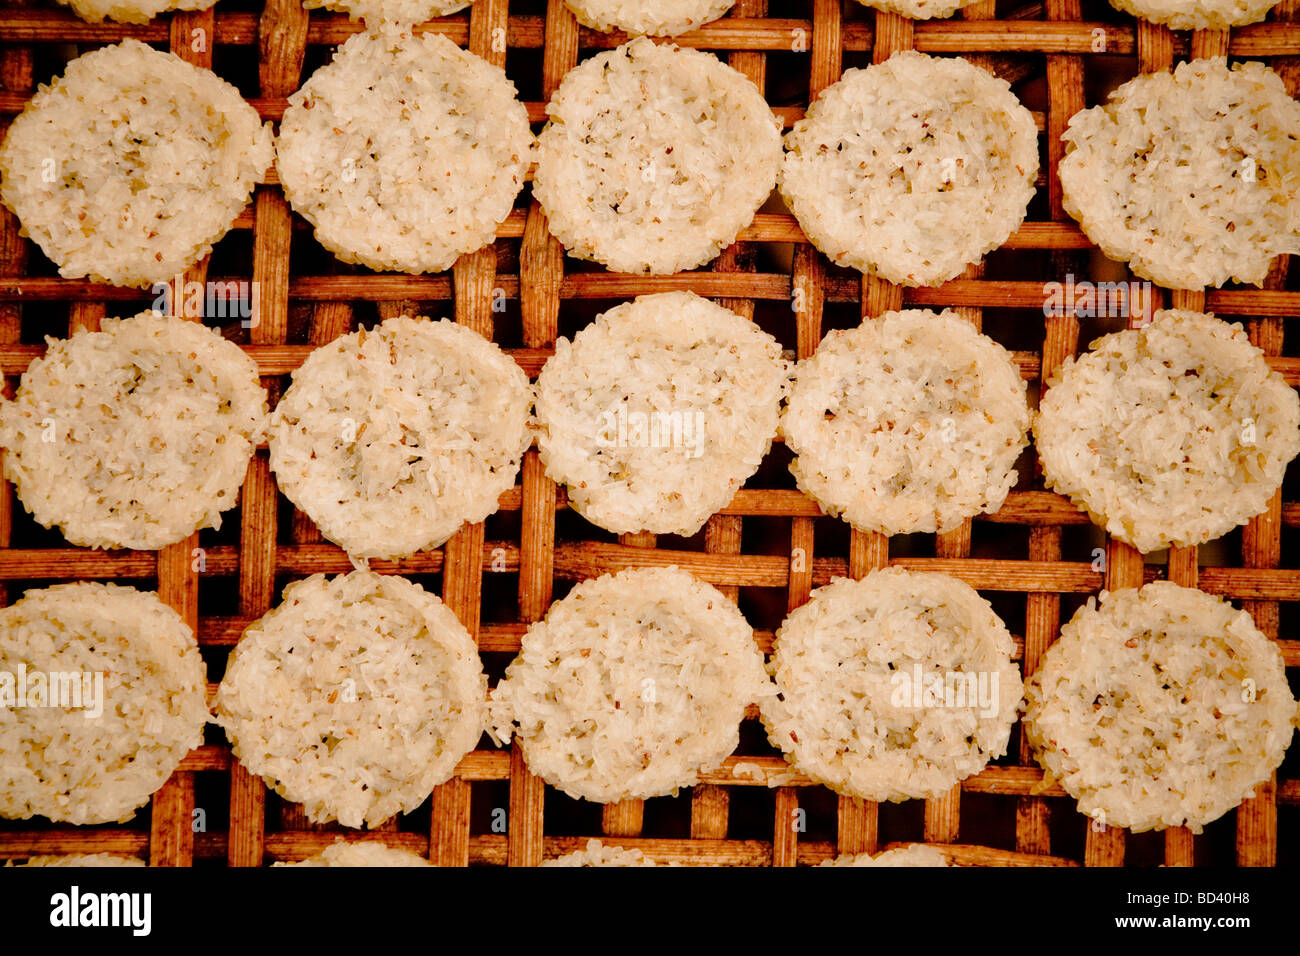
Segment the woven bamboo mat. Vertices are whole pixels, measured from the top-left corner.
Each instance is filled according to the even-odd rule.
[[[406,311],[454,317],[495,339],[535,376],[555,341],[618,300],[653,291],[692,289],[756,320],[801,358],[811,354],[824,332],[902,306],[955,307],[1012,351],[1031,387],[1110,324],[1043,312],[1044,282],[1128,277],[1102,260],[1062,209],[1056,168],[1066,121],[1118,81],[1190,56],[1221,55],[1269,60],[1295,93],[1300,86],[1300,0],[1282,2],[1266,22],[1230,32],[1177,33],[1117,14],[1105,2],[975,3],[950,20],[917,22],[838,0],[739,0],[729,16],[679,41],[716,52],[755,81],[788,127],[844,68],[879,61],[902,49],[967,56],[1010,80],[1043,130],[1043,172],[1027,222],[986,262],[938,288],[905,290],[827,265],[777,203],[768,205],[736,243],[705,271],[663,278],[612,275],[565,257],[526,191],[492,246],[433,276],[374,275],[335,263],[289,209],[271,173],[226,239],[185,278],[253,281],[260,292],[260,321],[252,328],[209,318],[255,357],[274,400],[309,351],[356,326]],[[1042,490],[1031,449],[1006,507],[948,534],[890,537],[852,532],[794,490],[779,443],[748,487],[695,538],[606,535],[576,517],[530,450],[518,483],[487,523],[464,528],[442,549],[374,567],[411,576],[442,595],[476,637],[490,672],[497,676],[518,648],[521,632],[576,580],[630,566],[679,564],[737,597],[766,649],[783,614],[836,574],[859,576],[887,564],[950,572],[983,591],[1017,636],[1019,659],[1028,674],[1080,602],[1099,590],[1163,577],[1241,602],[1296,667],[1300,505],[1292,479],[1265,513],[1213,545],[1147,557],[1106,538],[1064,499]],[[992,865],[1275,864],[1300,859],[1285,824],[1300,824],[1300,783],[1289,763],[1248,802],[1195,837],[1182,830],[1136,836],[1094,825],[1055,787],[1047,788],[1017,729],[1008,756],[939,799],[878,806],[795,781],[775,789],[731,769],[745,761],[771,777],[785,768],[750,715],[739,752],[699,786],[677,796],[598,807],[569,800],[532,777],[519,752],[480,746],[420,810],[383,826],[374,836],[445,864],[533,865],[597,836],[671,860],[711,864],[792,866],[915,840],[952,845],[956,861]],[[31,522],[7,486],[0,493],[0,600],[14,600],[26,588],[77,579],[117,580],[156,590],[195,627],[214,683],[244,626],[274,605],[286,580],[349,569],[347,558],[278,494],[263,448],[249,466],[241,503],[222,526],[155,553],[77,550]],[[80,52],[128,36],[158,44],[235,82],[266,119],[279,119],[288,94],[356,28],[344,17],[304,11],[297,0],[221,0],[215,11],[164,16],[143,27],[87,23],[47,1],[0,8],[0,122],[8,123],[34,89]],[[0,822],[0,858],[96,850],[139,854],[157,865],[256,865],[301,858],[335,841],[340,828],[313,826],[235,763],[216,728],[131,824],[80,829],[34,821]],[[426,25],[509,71],[536,124],[552,91],[580,57],[626,39],[581,29],[560,0],[478,0],[468,11]],[[9,391],[44,340],[147,305],[141,293],[59,278],[6,211],[0,221],[0,368]],[[1300,385],[1300,357],[1284,347],[1284,320],[1300,315],[1300,293],[1280,258],[1264,287],[1156,294],[1153,304],[1207,309],[1243,323],[1287,381]]]

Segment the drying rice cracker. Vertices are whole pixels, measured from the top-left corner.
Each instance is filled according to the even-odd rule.
[[[216,0],[58,0],[69,7],[84,20],[95,23],[108,19],[124,23],[145,24],[161,13],[172,11],[194,11],[208,9]]]
[[[701,771],[718,766],[736,747],[745,707],[772,692],[753,633],[733,601],[677,567],[631,569],[580,583],[524,634],[521,651],[495,689],[489,706],[496,735],[504,741],[516,734],[530,770],[570,796],[605,803],[664,795],[695,784]]]
[[[1033,427],[1047,485],[1085,509],[1107,532],[1144,552],[1203,543],[1218,537],[1266,509],[1285,474],[1287,464],[1300,450],[1300,400],[1238,326],[1203,313],[1162,309],[1146,327],[1114,333],[1093,341],[1090,352],[1062,364],[1049,383]]]
[[[35,520],[47,527],[58,525],[69,542],[85,547],[155,549],[182,540],[199,528],[220,527],[222,512],[234,506],[252,454],[266,430],[267,396],[258,379],[258,366],[237,346],[198,322],[146,312],[128,319],[103,319],[101,331],[79,331],[67,340],[47,339],[48,350],[23,373],[15,399],[0,406],[0,444],[5,448],[4,473]]]
[[[343,842],[339,841],[321,852],[296,863],[275,863],[274,866],[325,867],[425,867],[434,865],[427,860],[407,850],[388,846],[377,841]]]
[[[695,534],[710,515],[725,507],[767,454],[776,431],[788,374],[778,341],[741,316],[687,291],[642,296],[600,315],[570,341],[561,337],[538,379],[536,390],[537,442],[548,475],[567,486],[570,505],[591,522],[609,531]]]
[[[484,729],[487,685],[473,639],[444,602],[409,580],[356,570],[329,580],[322,573],[286,587],[282,604],[247,629],[232,654],[215,702],[217,723],[225,728],[240,763],[289,801],[301,804],[312,822],[338,821],[348,827],[377,826],[396,813],[414,811],[477,743]]]
[[[512,487],[530,437],[528,426],[531,391],[526,377],[515,361],[478,333],[450,321],[402,316],[339,338],[313,351],[297,372],[271,418],[270,461],[281,491],[301,510],[310,516],[324,535],[358,558],[392,558],[439,546],[465,523],[481,521],[497,509],[500,494]]]
[[[211,72],[130,39],[83,55],[69,63],[62,77],[41,88],[11,125],[0,149],[0,196],[21,222],[23,235],[30,236],[68,279],[84,277],[113,285],[140,287],[168,281],[208,253],[231,226],[274,157],[271,131],[234,88]]]
[[[819,867],[946,867],[953,866],[942,851],[935,847],[923,844],[915,844],[882,852],[874,856],[868,853],[841,855],[833,859],[820,863]]]
[[[864,5],[874,9],[891,13],[914,20],[927,20],[933,18],[946,18],[951,16],[959,9],[977,2],[977,0],[858,0]]]
[[[1010,633],[986,600],[967,584],[947,575],[894,568],[873,571],[861,580],[841,578],[813,592],[809,602],[790,613],[778,631],[770,667],[779,695],[762,702],[762,716],[772,743],[783,751],[794,769],[842,794],[876,801],[939,797],[1004,753],[1021,697],[1022,685]]]
[[[750,80],[709,53],[639,39],[592,57],[568,73],[547,106],[550,122],[540,135],[534,193],[546,215],[551,231],[574,257],[598,261],[614,272],[669,274],[703,265],[734,241],[772,191],[782,154],[778,124],[762,95]]]
[[[346,14],[352,19],[363,20],[372,25],[390,23],[405,26],[452,14],[469,6],[471,0],[304,0],[303,5],[309,9],[325,9]]]
[[[799,487],[829,513],[843,517],[860,530],[893,534],[949,531],[974,514],[997,512],[1017,477],[1014,464],[1028,440],[1029,413],[1025,384],[1007,351],[952,311],[904,310],[866,321],[857,328],[829,332],[812,357],[799,362],[780,428],[796,457],[790,466]]]
[[[651,867],[659,865],[653,860],[646,857],[640,849],[625,849],[613,846],[604,846],[600,840],[592,839],[587,841],[585,849],[572,852],[542,863],[542,867]]]
[[[621,30],[631,35],[676,36],[695,29],[724,15],[734,4],[736,0],[565,0],[566,5],[581,23],[595,30],[606,32]]]
[[[1281,78],[1261,62],[1237,63],[1230,70],[1223,56],[1179,64],[1173,71],[1143,74],[1118,88],[1106,104],[1076,113],[1063,136],[1068,151],[1059,165],[1064,207],[1108,257],[1128,264],[1135,274],[1169,288],[1197,290],[1229,281],[1260,284],[1274,256],[1300,250],[1300,104],[1288,95]]]
[[[209,713],[205,700],[205,668],[193,633],[177,613],[152,594],[113,584],[81,582],[32,591],[0,613],[0,746],[0,818],[24,819],[39,815],[58,822],[89,824],[127,821],[165,783],[189,751],[200,744]],[[38,699],[37,683],[45,689]]]
[[[523,183],[534,145],[525,109],[502,70],[438,35],[388,27],[355,35],[290,98],[280,129],[278,167],[285,194],[293,208],[315,226],[317,240],[340,259],[377,269],[415,273],[445,271],[463,254],[476,251],[494,240],[498,225],[507,218]]]
[[[938,58],[907,50],[869,68],[847,70],[842,79],[821,93],[788,135],[779,188],[810,241],[833,261],[909,286],[935,285],[960,275],[966,266],[1002,244],[1020,226],[1035,190],[1039,147],[1034,119],[1003,80],[961,58]]]
[[[1078,801],[1079,810],[1106,825],[1140,831],[1185,825],[1195,832],[1250,797],[1281,763],[1298,716],[1278,647],[1257,630],[1249,614],[1198,590],[1159,580],[1141,588],[1104,592],[1078,611],[1043,657],[1026,690],[1024,730],[1046,772]]]
[[[1109,0],[1114,7],[1146,20],[1164,25],[1175,30],[1227,30],[1232,27],[1246,25],[1264,20],[1269,10],[1276,5],[1276,0]]]
[[[22,863],[9,862],[6,866],[54,868],[76,868],[145,867],[146,863],[141,858],[108,853],[96,853],[92,854],[40,855],[31,857]]]

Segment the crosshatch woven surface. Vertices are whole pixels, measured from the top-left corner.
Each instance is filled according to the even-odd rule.
[[[769,203],[733,247],[702,271],[660,278],[615,275],[565,257],[526,189],[494,244],[437,276],[378,275],[340,264],[316,244],[269,174],[229,235],[185,278],[257,282],[259,323],[206,317],[255,357],[274,400],[310,350],[349,330],[405,311],[456,318],[495,339],[534,377],[558,335],[571,335],[598,312],[640,293],[689,288],[756,320],[797,357],[809,356],[824,333],[901,306],[955,307],[1012,351],[1034,397],[1040,380],[1092,338],[1143,316],[1097,319],[1043,314],[1045,282],[1129,279],[1122,267],[1104,261],[1062,210],[1056,164],[1066,121],[1124,79],[1189,57],[1221,54],[1270,62],[1295,94],[1300,87],[1300,0],[1285,0],[1260,24],[1225,32],[1176,33],[1117,13],[1101,0],[980,1],[949,20],[917,22],[841,0],[739,0],[729,16],[678,41],[715,52],[755,81],[787,127],[841,71],[907,49],[966,56],[1010,80],[1042,130],[1042,175],[1026,223],[981,265],[941,287],[905,290],[828,265],[777,201]],[[950,572],[981,590],[1017,636],[1018,660],[1028,675],[1075,608],[1098,590],[1166,578],[1228,598],[1249,610],[1264,633],[1279,640],[1289,667],[1300,667],[1296,611],[1300,605],[1298,467],[1264,514],[1213,544],[1147,556],[1106,538],[1063,498],[1044,491],[1031,447],[1021,461],[1021,480],[1001,510],[944,535],[883,536],[853,532],[796,491],[779,442],[744,490],[693,539],[605,534],[573,514],[530,450],[517,485],[484,524],[464,528],[439,550],[373,567],[411,577],[442,596],[476,637],[493,680],[515,654],[522,630],[579,579],[631,566],[679,564],[735,596],[766,650],[784,614],[835,575],[860,575],[886,564]],[[1058,787],[1047,788],[1016,726],[1007,756],[940,799],[876,806],[795,781],[777,788],[730,770],[743,760],[773,777],[785,769],[751,712],[737,754],[701,785],[676,796],[602,806],[572,801],[532,777],[518,752],[481,744],[423,807],[369,834],[447,865],[531,865],[599,838],[683,863],[792,866],[918,840],[951,845],[957,862],[999,865],[1272,865],[1300,860],[1300,758],[1292,757],[1256,797],[1194,837],[1184,829],[1136,836],[1092,825]],[[26,589],[71,580],[115,580],[156,591],[194,626],[214,685],[244,626],[276,604],[284,583],[315,573],[348,571],[349,560],[278,494],[262,448],[249,466],[239,507],[222,526],[155,553],[78,550],[32,522],[7,486],[0,490],[0,598],[11,602]],[[46,1],[0,8],[0,122],[7,123],[33,91],[82,51],[130,36],[171,50],[235,83],[266,119],[278,120],[290,93],[357,27],[342,16],[303,11],[298,0],[221,0],[214,11],[165,15],[145,26],[93,25]],[[157,865],[254,866],[302,858],[334,842],[342,828],[312,825],[233,761],[222,733],[216,727],[131,824],[77,828],[37,821],[0,821],[0,858],[98,850],[141,855]],[[9,391],[44,341],[150,305],[145,294],[60,278],[6,211],[0,221],[0,365]],[[538,129],[548,96],[577,61],[626,38],[581,29],[560,0],[478,0],[468,11],[424,25],[506,68]],[[1142,307],[1205,308],[1245,326],[1291,385],[1300,385],[1300,353],[1283,330],[1300,315],[1300,290],[1280,258],[1263,287],[1153,294]]]

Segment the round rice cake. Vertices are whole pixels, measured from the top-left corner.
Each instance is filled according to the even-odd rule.
[[[60,276],[140,288],[169,281],[204,256],[232,225],[257,182],[274,160],[271,130],[233,86],[210,72],[132,39],[85,54],[69,63],[62,77],[41,88],[12,123],[0,149],[0,198],[19,218],[23,230],[59,268]]]
[[[403,26],[420,23],[457,12],[469,6],[471,0],[304,0],[303,5],[309,9],[325,9],[344,14],[355,20],[364,20],[372,24],[390,23]]]
[[[24,371],[14,400],[0,405],[0,443],[5,449],[3,472],[34,519],[45,527],[58,526],[67,540],[78,546],[154,550],[182,540],[199,528],[220,527],[222,512],[234,507],[254,449],[266,434],[267,394],[259,382],[257,364],[236,345],[200,323],[146,311],[129,319],[103,319],[101,331],[80,330],[67,340],[47,339],[47,351]]]
[[[779,343],[748,320],[689,291],[645,295],[601,314],[570,341],[561,338],[538,378],[536,394],[537,443],[549,476],[568,486],[569,504],[589,521],[608,531],[695,534],[711,514],[726,506],[764,458],[776,433],[788,372]]]
[[[861,580],[842,578],[812,592],[810,600],[789,615],[778,630],[770,668],[779,694],[761,704],[770,741],[783,751],[794,769],[842,794],[875,801],[939,797],[1004,753],[1023,690],[1011,635],[987,601],[968,585],[948,575],[891,568],[873,571]]]
[[[6,866],[54,868],[73,868],[146,867],[146,862],[137,857],[106,853],[96,853],[92,854],[40,855],[31,857],[22,863],[10,863]]]
[[[504,741],[516,734],[530,770],[570,796],[605,803],[663,795],[697,783],[701,771],[718,766],[737,746],[745,706],[772,693],[753,633],[735,604],[714,588],[676,567],[631,569],[581,582],[523,635],[521,651],[493,692],[489,706],[496,735]]]
[[[398,812],[414,811],[476,745],[485,727],[487,683],[473,639],[448,607],[413,581],[366,571],[355,571],[329,580],[321,573],[286,587],[282,604],[245,630],[231,657],[215,701],[216,720],[226,730],[239,761],[287,800],[301,804],[312,822],[338,821],[348,827],[377,826]]]
[[[1005,81],[959,57],[933,57],[907,50],[866,69],[848,69],[842,79],[821,93],[787,136],[779,189],[809,240],[834,262],[908,286],[932,286],[960,275],[966,267],[1003,243],[1021,225],[1034,192],[1038,167],[1038,141],[1034,120]]]
[[[494,241],[498,225],[510,214],[531,160],[533,142],[526,111],[504,71],[438,35],[387,27],[355,35],[289,99],[278,139],[278,168],[284,192],[292,207],[314,226],[317,240],[342,260],[380,270],[420,273],[446,270],[460,257]]]
[[[433,866],[431,862],[408,850],[389,846],[377,841],[343,842],[339,841],[320,852],[295,863],[275,863],[274,866],[329,867],[422,867]]]
[[[1300,252],[1300,119],[1300,104],[1288,95],[1281,78],[1261,62],[1237,63],[1230,70],[1223,56],[1181,63],[1173,70],[1140,75],[1117,89],[1106,104],[1076,113],[1062,137],[1068,149],[1059,166],[1064,208],[1109,258],[1128,263],[1133,272],[1167,288],[1197,290],[1231,280],[1259,285],[1276,255]]]
[[[475,331],[450,321],[402,316],[339,338],[311,352],[271,416],[270,462],[281,491],[313,520],[323,535],[359,559],[404,557],[442,544],[465,523],[481,521],[497,509],[499,496],[512,487],[530,438],[528,427],[531,393],[527,378],[513,359]]]
[[[1300,450],[1300,400],[1238,324],[1229,324],[1205,313],[1164,309],[1144,328],[1120,331],[1093,341],[1090,352],[1061,364],[1041,400],[1033,431],[1047,484],[1088,512],[1107,532],[1146,553],[1172,545],[1196,545],[1218,537],[1266,509],[1285,474],[1287,464]]]
[[[1025,384],[1008,351],[952,311],[907,310],[888,313],[852,329],[831,331],[813,355],[798,364],[781,428],[796,457],[789,465],[799,487],[831,514],[842,516],[860,530],[894,534],[949,531],[974,514],[997,512],[1018,475],[1014,466],[1028,439],[1029,413]]]
[[[619,847],[603,845],[599,839],[589,839],[584,850],[575,851],[541,863],[542,867],[651,867],[659,865],[653,860],[647,857],[638,849],[624,849]]]
[[[597,261],[616,273],[669,274],[703,265],[734,241],[772,191],[782,154],[778,123],[759,90],[749,79],[708,53],[639,39],[589,58],[567,74],[548,105],[549,123],[540,135],[533,191],[548,219],[549,228],[573,257]]]
[[[1276,0],[1110,0],[1115,8],[1152,22],[1162,24],[1174,30],[1226,30],[1264,20],[1269,10],[1276,5]]]
[[[1078,801],[1080,811],[1109,826],[1138,831],[1186,825],[1195,832],[1250,797],[1281,763],[1298,717],[1279,648],[1256,628],[1249,614],[1212,595],[1161,580],[1140,588],[1102,592],[1100,603],[1091,598],[1062,629],[1060,638],[1047,651],[1026,688],[1024,731],[1045,771]]]
[[[720,18],[734,5],[735,0],[630,0],[565,0],[565,4],[583,25],[602,32],[624,31],[630,35],[677,36]]]
[[[840,855],[833,859],[821,862],[818,867],[948,867],[953,865],[941,850],[936,847],[923,844],[915,844],[882,852],[874,856],[868,853]]]
[[[201,744],[208,711],[205,699],[206,673],[193,633],[177,613],[152,594],[113,584],[82,582],[31,591],[0,613],[0,818],[24,819],[39,815],[60,823],[91,824],[126,821],[165,783],[191,749]]]
[[[172,11],[190,11],[203,10],[213,6],[216,0],[59,0],[84,20],[95,23],[108,19],[124,23],[145,24],[161,13]]]
[[[914,20],[927,20],[933,18],[946,18],[952,16],[957,10],[977,2],[977,0],[858,0],[864,5],[874,9],[895,14]]]

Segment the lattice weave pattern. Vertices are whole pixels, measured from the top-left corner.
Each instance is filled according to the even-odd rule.
[[[1082,344],[1078,317],[1043,314],[1043,282],[1088,273],[1091,244],[1063,212],[1056,167],[1068,118],[1094,101],[1084,92],[1095,61],[1143,71],[1165,70],[1177,57],[1217,55],[1268,59],[1294,94],[1300,89],[1300,1],[1285,0],[1265,23],[1231,31],[1179,34],[1099,8],[1086,20],[1080,0],[1057,0],[1005,11],[983,0],[949,20],[917,22],[834,0],[791,0],[786,18],[769,17],[768,0],[740,0],[726,18],[678,40],[717,53],[766,91],[787,129],[850,62],[881,61],[900,49],[966,56],[1025,89],[1040,83],[1045,175],[1029,219],[994,257],[1015,278],[989,278],[994,259],[937,288],[905,289],[836,269],[806,243],[792,216],[764,211],[706,271],[659,278],[613,275],[566,260],[536,203],[514,210],[491,247],[462,258],[448,275],[375,275],[333,264],[290,210],[272,174],[211,259],[232,266],[213,278],[252,280],[260,293],[258,321],[250,329],[226,328],[258,363],[273,402],[308,352],[366,321],[406,313],[453,316],[504,346],[535,377],[567,319],[643,293],[689,288],[744,315],[768,317],[800,359],[812,353],[826,329],[902,307],[954,307],[979,327],[1010,314],[1032,343],[1009,343],[1026,380],[1039,384]],[[887,564],[949,572],[1012,606],[1022,668],[1029,675],[1082,596],[1163,577],[1241,602],[1267,636],[1281,638],[1300,595],[1300,574],[1284,566],[1300,507],[1275,496],[1268,510],[1215,550],[1175,549],[1158,565],[1112,539],[1095,558],[1086,517],[1032,476],[1011,493],[1002,511],[918,544],[849,530],[765,468],[695,540],[660,542],[652,535],[624,535],[616,542],[577,520],[531,450],[497,517],[459,531],[442,549],[371,566],[435,583],[489,658],[510,659],[527,624],[543,617],[560,583],[632,566],[679,564],[752,607],[782,595],[774,618],[753,621],[765,651],[781,615],[835,575],[861,576]],[[959,863],[1116,865],[1135,861],[1136,838],[1088,823],[1058,787],[1048,787],[1018,732],[1010,756],[924,806],[917,818],[793,781],[774,789],[730,769],[743,760],[773,777],[787,769],[771,749],[749,748],[681,797],[618,803],[584,816],[529,773],[519,750],[478,749],[433,794],[428,808],[382,827],[376,837],[444,864],[533,865],[599,836],[664,859],[713,864],[792,866],[911,839],[951,845]],[[272,607],[285,580],[350,570],[348,558],[278,495],[264,447],[250,463],[233,529],[201,533],[156,553],[77,550],[31,524],[7,485],[0,493],[0,601],[60,580],[109,578],[156,590],[197,632],[214,681],[245,625]],[[304,11],[297,0],[268,0],[261,12],[242,12],[233,9],[169,15],[142,26],[87,24],[51,4],[0,9],[0,116],[6,124],[41,81],[63,68],[43,64],[59,44],[96,45],[136,36],[220,73],[256,61],[243,92],[266,119],[277,120],[309,67],[358,28],[344,17]],[[334,842],[340,828],[312,826],[235,762],[220,735],[211,733],[131,825],[77,829],[24,822],[0,825],[0,859],[69,852],[134,852],[160,866],[224,862],[237,867],[300,859]],[[56,277],[6,211],[0,221],[0,365],[8,395],[47,334],[61,336],[144,306],[140,293]],[[466,12],[425,25],[508,70],[537,124],[546,100],[583,54],[627,39],[582,29],[562,2],[477,1]],[[1300,359],[1284,354],[1284,317],[1300,315],[1300,292],[1288,291],[1287,261],[1278,260],[1264,288],[1169,294],[1145,306],[1203,309],[1240,321],[1290,384],[1300,384]],[[1300,802],[1300,779],[1270,782],[1216,828],[1235,827],[1236,862],[1272,866],[1279,858],[1278,820]],[[1171,866],[1203,862],[1211,840],[1174,829],[1154,836]],[[1288,667],[1300,666],[1300,640],[1280,640]],[[187,281],[206,281],[208,260],[188,270]]]

